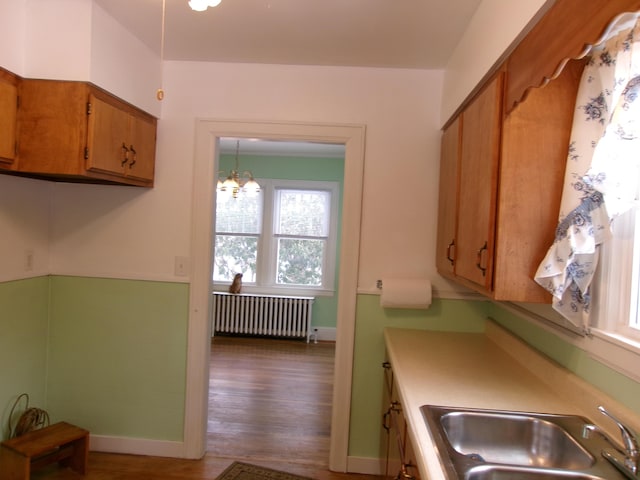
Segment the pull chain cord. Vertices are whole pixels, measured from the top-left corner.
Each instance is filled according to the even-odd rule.
[[[164,91],[162,87],[163,83],[163,64],[164,54],[165,32],[165,26],[166,4],[166,0],[163,0],[162,5],[161,37],[160,56],[161,63],[160,64],[160,88],[157,90],[156,95],[158,101],[162,101],[164,97]]]

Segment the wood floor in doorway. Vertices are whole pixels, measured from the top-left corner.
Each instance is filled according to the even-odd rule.
[[[331,343],[307,343],[303,341],[216,336],[212,342],[210,372],[209,416],[207,450],[212,455],[233,457],[247,461],[285,459],[291,462],[324,468],[328,467],[335,345]]]

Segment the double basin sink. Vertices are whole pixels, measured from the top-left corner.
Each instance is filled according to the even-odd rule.
[[[448,478],[463,480],[613,480],[625,478],[613,465],[602,456],[602,452],[616,450],[614,443],[587,419],[579,416],[448,407],[424,405],[421,410],[436,446]]]

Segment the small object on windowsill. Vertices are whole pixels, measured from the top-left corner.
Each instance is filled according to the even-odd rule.
[[[241,292],[242,286],[242,278],[243,274],[241,273],[237,273],[234,277],[234,279],[232,283],[229,288],[229,293],[235,294],[239,294]]]

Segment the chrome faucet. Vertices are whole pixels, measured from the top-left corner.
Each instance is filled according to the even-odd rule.
[[[638,435],[631,429],[625,425],[617,418],[606,410],[603,406],[598,406],[599,411],[616,423],[621,433],[625,457],[623,463],[609,451],[602,451],[603,456],[630,478],[635,479],[640,479],[640,450],[638,443]]]

